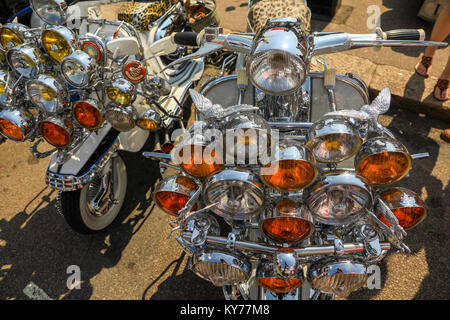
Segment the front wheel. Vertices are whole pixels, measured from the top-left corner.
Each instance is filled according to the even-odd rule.
[[[117,154],[111,158],[101,171],[82,189],[77,191],[60,192],[60,211],[69,225],[77,232],[84,234],[94,233],[104,229],[111,225],[119,213],[125,199],[127,184],[127,175],[125,163],[121,157]]]

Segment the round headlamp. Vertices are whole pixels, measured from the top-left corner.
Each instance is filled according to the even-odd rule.
[[[231,116],[225,127],[224,142],[224,148],[226,151],[226,162],[228,163],[233,162],[237,164],[242,164],[246,163],[255,164],[261,161],[265,156],[268,157],[271,144],[271,140],[270,129],[265,119],[259,115],[253,113],[243,112]]]
[[[190,136],[177,145],[173,153],[174,155],[174,162],[180,165],[183,170],[194,177],[203,178],[209,177],[211,175],[220,171],[224,168],[222,156],[221,152],[216,154],[216,150],[210,147],[212,141],[210,138],[201,133],[197,133],[195,128],[204,125],[203,121],[193,125],[189,130]]]
[[[161,180],[157,185],[154,194],[154,198],[157,205],[165,212],[171,215],[177,216],[179,211],[184,208],[186,204],[193,195],[198,187],[195,182],[191,179],[185,176],[181,175],[174,175]]]
[[[250,265],[246,260],[246,259],[235,254],[219,252],[220,251],[206,251],[194,256],[193,260],[192,269],[195,274],[203,279],[212,282],[212,284],[216,286],[232,285],[245,282],[249,278],[251,271]]]
[[[266,210],[262,213],[260,221],[260,228],[267,237],[277,242],[284,243],[295,243],[309,236],[313,232],[314,228],[313,220],[311,215],[307,208],[299,205],[295,202],[288,199],[280,200],[273,209]]]
[[[287,293],[303,285],[304,281],[303,266],[297,262],[292,253],[278,253],[273,262],[263,262],[258,265],[256,276],[256,281],[259,286],[276,293]]]
[[[219,203],[211,209],[215,213],[226,218],[230,218],[244,220],[260,212],[264,204],[264,190],[258,177],[249,171],[234,169],[226,169],[210,177],[207,181],[204,193],[205,201],[209,204]]]
[[[89,99],[75,102],[72,107],[73,115],[77,122],[83,127],[89,130],[94,130],[100,127],[103,121],[103,109],[98,104],[95,100]]]
[[[310,127],[308,134],[308,141],[306,145],[313,153],[317,161],[326,163],[339,162],[352,157],[359,149],[362,143],[362,140],[357,129],[350,121],[345,118],[324,118],[314,123],[312,127]]]
[[[412,159],[407,150],[400,142],[387,137],[378,137],[367,140],[361,147],[355,158],[355,167],[358,174],[364,177],[373,185],[384,185],[393,183],[400,180],[408,173],[411,168]]]
[[[13,71],[27,79],[31,78],[38,74],[41,69],[42,64],[45,60],[40,50],[36,48],[30,44],[23,44],[10,49],[7,53],[6,57],[9,65]]]
[[[63,148],[68,147],[72,140],[72,136],[74,128],[72,123],[68,120],[63,119],[58,117],[50,117],[45,120],[38,123],[39,130],[44,139],[51,145],[57,148]]]
[[[370,187],[366,179],[349,172],[342,172],[339,171],[327,173],[312,186],[310,195],[307,201],[307,205],[315,219],[323,224],[334,225],[346,224],[354,221],[364,214],[365,210],[371,207],[373,199]]]
[[[76,36],[74,32],[66,27],[62,26],[53,26],[55,27],[50,27],[43,31],[41,37],[42,46],[47,53],[55,62],[60,63],[64,57],[71,55],[78,46],[78,41]]]
[[[32,114],[27,111],[18,109],[10,110],[12,109],[5,109],[0,111],[0,133],[7,138],[14,141],[23,141],[29,137],[33,130],[34,126],[34,119]]]
[[[89,83],[92,76],[95,71],[96,67],[96,63],[94,59],[88,54],[80,50],[76,50],[70,55],[63,58],[61,62],[61,72],[65,80],[71,85],[78,88],[82,88],[86,87]]]
[[[267,185],[275,189],[288,192],[301,190],[311,184],[317,177],[318,171],[314,163],[314,157],[309,149],[292,143],[282,143],[277,149],[271,162],[261,169],[261,178]]]
[[[145,130],[154,131],[158,130],[161,126],[162,124],[162,120],[160,114],[156,111],[152,109],[150,109],[140,116],[139,117],[137,121],[137,125],[141,128]]]
[[[259,32],[255,38],[248,65],[248,74],[250,79],[254,86],[266,93],[276,95],[284,95],[289,94],[299,89],[305,81],[307,66],[309,59],[309,44],[305,35],[298,26],[297,19],[283,18],[281,19],[273,19]]]
[[[367,269],[364,263],[356,258],[352,259],[344,258],[326,258],[313,263],[308,270],[308,279],[313,289],[317,290],[323,293],[332,294],[343,297],[347,296],[352,292],[366,285],[368,276],[367,273]]]
[[[111,103],[107,107],[105,113],[105,119],[117,130],[123,132],[129,131],[134,128],[136,123],[137,117],[137,113],[134,107],[130,106],[124,107],[120,107]]]
[[[421,223],[425,218],[427,214],[427,208],[423,200],[413,191],[403,188],[396,188],[388,189],[380,194],[380,197],[386,204],[392,212],[397,218],[400,225],[402,227],[406,230],[410,229]],[[378,212],[378,218],[387,225],[389,226],[389,224],[382,214]]]
[[[106,87],[106,92],[110,100],[116,104],[123,107],[130,105],[134,100],[136,95],[136,91],[134,85],[129,81],[123,78],[116,78]]]
[[[17,23],[12,23],[4,25],[0,28],[0,42],[4,49],[7,50],[24,43],[24,33],[28,28],[27,26]]]
[[[64,107],[67,102],[68,95],[63,86],[54,76],[48,75],[40,75],[37,79],[29,80],[26,85],[27,92],[30,99],[32,103],[48,115],[52,115],[57,114],[63,112]]]
[[[34,12],[46,23],[52,25],[57,25],[64,24],[67,19],[67,10],[68,6],[64,0],[31,0],[31,6]]]

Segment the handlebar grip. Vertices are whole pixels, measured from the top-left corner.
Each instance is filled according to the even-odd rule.
[[[180,45],[191,46],[198,46],[197,40],[198,34],[199,33],[194,32],[178,32],[174,34],[173,38],[173,42]]]
[[[385,32],[386,38],[386,40],[418,40],[423,41],[425,38],[425,33],[423,29],[397,29],[388,31]]]

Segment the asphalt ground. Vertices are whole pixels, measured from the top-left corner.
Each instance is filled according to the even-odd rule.
[[[28,150],[30,143],[15,143],[8,141],[0,146],[0,299],[30,299],[30,294],[25,294],[23,290],[31,284],[37,297],[38,288],[52,299],[223,299],[220,289],[197,277],[187,269],[187,257],[173,238],[167,239],[170,228],[167,222],[171,219],[154,205],[150,195],[160,176],[157,163],[143,158],[140,153],[123,153],[129,176],[126,201],[118,219],[109,229],[94,235],[80,235],[71,230],[55,209],[56,192],[46,187],[44,180],[48,159],[33,160]],[[350,295],[348,299],[446,299],[450,296],[449,273],[449,224],[450,190],[449,186],[450,168],[450,146],[439,138],[441,130],[450,127],[447,123],[392,106],[388,114],[381,116],[381,122],[389,128],[412,153],[429,152],[431,156],[425,159],[415,160],[409,176],[396,184],[413,190],[421,195],[429,208],[428,217],[422,224],[409,232],[406,242],[414,253],[409,257],[392,251],[381,263],[382,277],[382,290],[362,289]],[[74,265],[80,267],[81,273],[80,289],[68,289],[67,282],[72,273],[67,271]],[[153,143],[151,138],[143,150],[152,150]],[[243,8],[244,1],[238,1],[236,8]]]

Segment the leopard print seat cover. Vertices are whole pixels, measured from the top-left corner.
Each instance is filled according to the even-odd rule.
[[[267,20],[274,18],[288,17],[293,18],[297,18],[300,22],[304,31],[308,34],[310,31],[311,10],[305,5],[305,0],[260,0],[252,5],[248,13],[248,20],[252,29],[256,33],[260,31],[266,24]]]

